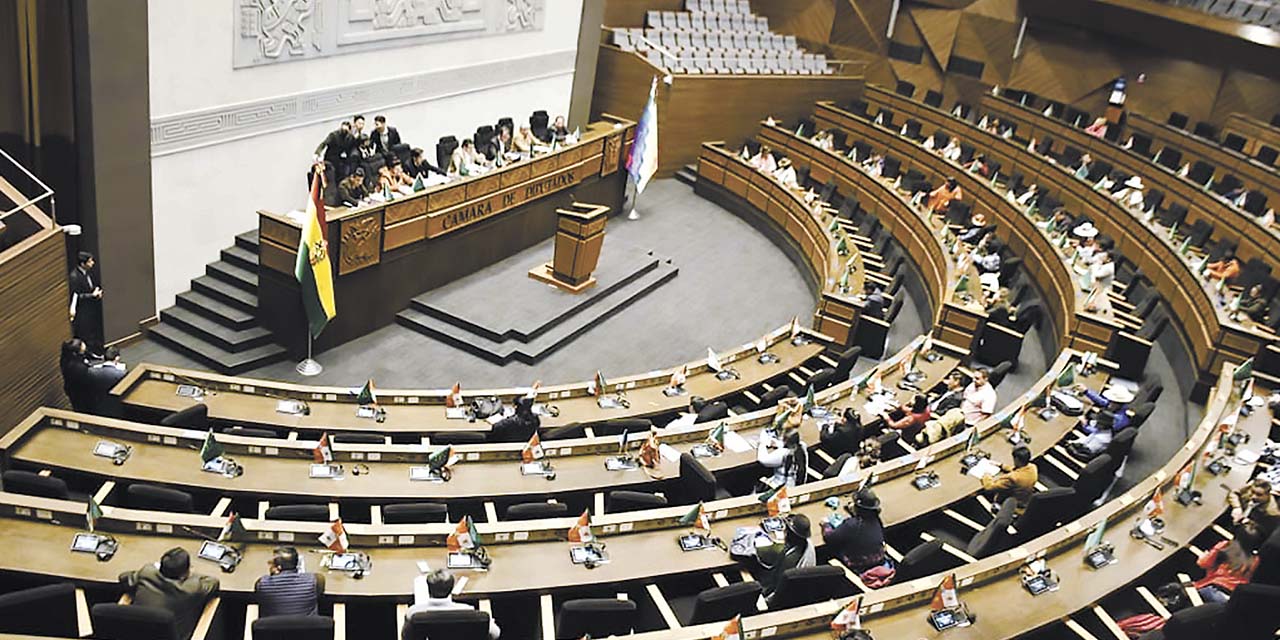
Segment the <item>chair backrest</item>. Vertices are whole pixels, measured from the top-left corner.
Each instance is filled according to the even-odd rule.
[[[389,524],[427,523],[440,522],[446,522],[448,517],[447,505],[439,503],[402,503],[382,506],[382,518],[384,523]]]
[[[1162,631],[1164,640],[1202,640],[1217,635],[1219,623],[1223,618],[1226,610],[1226,603],[1209,603],[1187,608],[1175,612],[1167,619]]]
[[[904,555],[898,566],[894,581],[899,583],[932,574],[944,567],[943,545],[941,540],[935,539],[916,546]]]
[[[698,411],[695,419],[695,423],[702,423],[725,419],[729,417],[729,408],[726,402],[720,401],[714,401],[706,405]]]
[[[275,438],[280,437],[274,430],[265,428],[246,427],[238,425],[227,427],[220,431],[225,434],[246,437]]]
[[[436,146],[436,166],[446,171],[451,160],[453,152],[458,148],[459,143],[455,136],[446,136],[440,138]]]
[[[1024,335],[1010,328],[987,322],[980,336],[975,355],[978,361],[989,366],[997,366],[1005,362],[1018,362],[1024,340]]]
[[[288,520],[314,522],[330,522],[330,516],[328,506],[323,504],[297,504],[293,505],[278,505],[269,507],[264,515],[266,520]]]
[[[406,640],[424,640],[440,638],[451,640],[489,640],[490,615],[482,611],[463,609],[452,610],[439,610],[414,613],[406,622],[406,629],[402,637]]]
[[[935,90],[928,90],[923,100],[924,104],[937,108],[941,107],[943,99],[943,95]]]
[[[1217,128],[1210,123],[1201,121],[1194,124],[1193,134],[1200,137],[1216,141],[1217,137]]]
[[[1076,502],[1076,489],[1069,487],[1055,487],[1032,494],[1022,515],[1018,516],[1014,524],[1017,531],[1017,539],[1021,541],[1033,539],[1055,528],[1059,523],[1068,519],[1066,514],[1069,507]]]
[[[35,587],[0,595],[0,633],[64,637],[76,637],[79,632],[76,621],[76,597],[74,584],[68,582]]]
[[[137,483],[129,486],[126,490],[126,501],[131,508],[149,510],[165,511],[177,513],[192,513],[194,509],[194,501],[192,495],[185,491],[143,483]]]
[[[971,556],[979,559],[987,557],[1004,549],[1009,538],[1007,531],[1015,516],[1017,504],[1016,498],[1009,497],[1005,500],[991,522],[972,538],[967,548],[967,553]]]
[[[1118,464],[1124,460],[1129,454],[1133,447],[1138,430],[1136,427],[1127,427],[1113,437],[1105,452],[1112,457],[1113,463]]]
[[[1187,115],[1177,112],[1171,112],[1168,118],[1167,122],[1169,125],[1179,129],[1185,129],[1189,119]]]
[[[838,476],[846,463],[851,459],[853,454],[849,452],[845,452],[836,457],[826,468],[823,472],[823,478],[826,479],[834,478]]]
[[[836,380],[836,369],[832,367],[825,367],[815,372],[807,380],[807,386],[812,386],[816,391],[820,391],[832,385]]]
[[[699,593],[695,599],[689,625],[728,620],[737,615],[756,614],[757,601],[762,591],[761,585],[753,581],[745,581],[705,590]]]
[[[277,615],[257,619],[251,624],[252,640],[324,640],[334,638],[335,622],[333,618],[325,616],[299,615]]]
[[[1255,157],[1260,162],[1269,166],[1273,166],[1280,155],[1280,151],[1272,147],[1265,145],[1261,145]]]
[[[699,461],[691,454],[686,452],[681,454],[678,480],[682,504],[690,504],[702,501],[709,501],[715,498],[717,485],[714,475]]]
[[[202,402],[169,414],[160,420],[160,426],[171,426],[203,431],[208,429],[208,406]]]
[[[515,504],[508,507],[503,519],[521,521],[568,516],[568,507],[566,503],[531,502]]]
[[[1180,167],[1182,156],[1181,151],[1170,147],[1165,147],[1159,153],[1156,159],[1157,163],[1168,168],[1176,170]]]
[[[148,640],[178,640],[174,615],[166,609],[133,605],[122,605],[114,603],[100,603],[92,606],[90,614],[95,638],[106,640],[132,640],[144,638]]]
[[[796,394],[789,386],[783,385],[778,385],[769,391],[761,395],[759,404],[756,408],[762,408],[776,405],[781,400],[787,397],[791,397]]]
[[[635,602],[610,598],[588,598],[565,601],[561,606],[560,615],[556,628],[556,638],[579,638],[585,635],[594,637],[623,636],[631,634],[637,617],[638,609]]]
[[[1110,455],[1103,453],[1090,460],[1080,472],[1079,476],[1074,485],[1078,505],[1085,505],[1097,499],[1111,482],[1111,476],[1113,459]]]
[[[862,350],[860,346],[854,345],[839,354],[836,367],[836,381],[847,379],[861,354]]]
[[[1280,620],[1274,613],[1280,605],[1280,586],[1254,582],[1236,587],[1227,603],[1225,615],[1222,621],[1222,637],[1233,638],[1272,637]]]
[[[67,499],[69,495],[69,490],[64,480],[50,476],[42,476],[33,472],[22,470],[6,470],[0,477],[0,481],[5,491],[55,499]]]
[[[434,445],[444,445],[478,444],[486,442],[486,437],[483,432],[473,431],[452,431],[450,432],[439,432],[430,434],[430,442]]]
[[[904,80],[899,80],[896,86],[895,93],[905,97],[910,98],[914,95],[916,88],[914,84]]]
[[[385,437],[377,433],[340,433],[331,436],[331,442],[336,443],[359,444],[376,444],[380,445],[386,442]]]
[[[853,593],[853,586],[844,575],[844,568],[830,565],[788,569],[784,571],[781,579],[769,601],[770,609],[790,608],[828,600]]]
[[[609,491],[606,495],[606,510],[610,513],[629,512],[664,507],[669,504],[665,497],[651,493],[626,490]]]
[[[1244,137],[1234,133],[1227,133],[1222,142],[1222,146],[1230,150],[1239,152],[1243,150],[1243,148],[1247,141]]]
[[[864,316],[859,318],[855,330],[854,343],[861,348],[864,355],[877,360],[884,356],[890,325],[886,322],[879,319]]]

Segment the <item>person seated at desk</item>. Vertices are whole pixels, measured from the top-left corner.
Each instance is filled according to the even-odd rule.
[[[404,170],[404,167],[399,158],[393,157],[390,163],[390,171],[392,182],[395,187],[411,187],[414,181],[413,177],[408,175]]]
[[[926,205],[930,213],[937,214],[943,213],[953,200],[963,200],[963,191],[959,186],[956,178],[952,177],[948,177],[944,183],[929,193]]]
[[[857,493],[852,506],[851,515],[833,527],[829,521],[824,521],[821,526],[822,535],[825,543],[832,550],[832,554],[846,566],[859,575],[885,563],[885,547],[884,528],[880,515],[882,508],[880,498],[869,488],[865,488]]]
[[[778,162],[778,169],[773,173],[773,177],[786,188],[791,189],[799,188],[798,180],[795,168],[789,158],[784,158]]]
[[[120,574],[119,581],[133,597],[133,605],[166,610],[173,614],[178,639],[187,640],[191,638],[206,604],[219,590],[219,579],[190,572],[190,557],[187,551],[177,546],[165,552],[158,563],[149,563],[136,570]]]
[[[1108,127],[1108,123],[1105,117],[1099,117],[1094,120],[1092,124],[1084,128],[1085,133],[1097,138],[1103,138],[1106,134]]]
[[[411,157],[409,163],[404,169],[405,174],[409,176],[411,180],[420,177],[425,181],[429,178],[430,174],[434,173],[447,178],[447,172],[431,163],[422,148],[414,148],[411,153]]]
[[[1233,251],[1228,251],[1222,259],[1206,265],[1206,277],[1212,282],[1220,280],[1228,284],[1232,282],[1241,272],[1241,263]]]
[[[861,315],[884,321],[889,301],[884,294],[882,287],[869,280],[864,283],[864,292],[865,298]]]
[[[992,323],[1011,328],[1016,321],[1016,312],[1009,302],[1010,291],[1005,287],[997,287],[988,294],[985,303],[989,323]]]
[[[527,155],[532,155],[534,146],[539,143],[532,133],[530,126],[522,123],[513,139],[512,145],[516,152]]]
[[[1088,268],[1094,289],[1098,291],[1099,296],[1105,296],[1112,288],[1115,276],[1115,266],[1113,253],[1100,249],[1096,251],[1094,259]]]
[[[518,158],[518,154],[513,146],[512,134],[510,128],[504,125],[499,128],[498,134],[494,139],[493,143],[497,159],[501,163],[514,160]]]
[[[1030,184],[1022,194],[1017,196],[1013,200],[1017,205],[1025,209],[1038,205],[1041,194],[1037,184]]]
[[[771,148],[767,145],[762,145],[759,150],[754,156],[750,158],[749,163],[753,168],[764,173],[773,174],[778,168],[777,163],[773,155]]]
[[[974,259],[974,264],[980,274],[998,274],[1001,268],[1002,262],[1000,251],[1000,244],[994,241],[992,242],[986,242],[980,245],[980,251],[976,249],[975,254],[979,254]]]
[[[781,441],[775,437],[761,436],[757,453],[757,462],[768,469],[772,470],[772,475],[760,480],[766,490],[785,486],[791,488],[804,482],[807,476],[807,453],[798,429],[786,434]]]
[[[463,140],[460,145],[454,152],[451,158],[450,173],[463,177],[479,175],[487,172],[491,167],[490,161],[477,151],[472,140],[468,138]]]
[[[902,440],[908,442],[914,442],[916,436],[924,427],[931,416],[927,397],[922,394],[916,394],[909,405],[905,404],[891,411],[882,413],[881,417],[885,422],[886,428],[899,432]]]
[[[554,141],[563,144],[567,142],[571,142],[572,132],[567,129],[566,118],[562,115],[558,115],[554,120],[551,126],[549,127],[549,131],[552,135]]]
[[[971,173],[977,173],[983,175],[986,168],[986,159],[985,154],[979,153],[973,156],[969,163],[965,166],[965,170]]]
[[[1124,183],[1122,188],[1111,194],[1112,198],[1131,209],[1141,210],[1144,204],[1145,199],[1144,186],[1140,177],[1135,175],[1127,179]]]
[[[298,550],[291,546],[281,546],[273,549],[273,555],[267,562],[268,574],[259,578],[254,585],[255,596],[260,609],[260,617],[284,615],[318,615],[318,599],[324,593],[325,581],[323,574],[300,571]]]
[[[883,175],[884,165],[884,155],[872,153],[862,164],[864,168],[871,177],[878,178]]]
[[[1074,170],[1074,176],[1078,179],[1084,180],[1089,176],[1093,163],[1093,159],[1089,153],[1083,153],[1080,158],[1079,163]]]
[[[376,192],[380,194],[396,191],[400,185],[400,180],[395,177],[393,170],[389,165],[385,164],[378,169]]]
[[[1098,229],[1087,220],[1073,227],[1072,234],[1077,242],[1076,259],[1089,264],[1093,262],[1096,253],[1100,250],[1100,246],[1097,242],[1096,238],[1098,234]]]
[[[1016,514],[1021,515],[1035,490],[1035,486],[1038,481],[1038,468],[1032,462],[1032,451],[1024,444],[1018,444],[1012,451],[1013,467],[1000,464],[1001,474],[981,477],[982,490],[992,493],[995,500],[1000,501],[1012,497],[1017,501]]]
[[[964,424],[971,427],[991,416],[995,408],[998,396],[989,381],[988,371],[979,368],[974,373],[970,384],[965,388],[960,409],[964,416]]]
[[[962,150],[960,140],[956,137],[951,137],[951,138],[947,145],[942,149],[941,154],[943,158],[951,162],[958,162],[960,158]]]
[[[341,181],[338,188],[339,194],[339,199],[343,206],[352,207],[359,206],[365,199],[368,195],[364,185],[365,177],[365,173],[363,167],[357,167],[353,173]]]
[[[962,230],[958,237],[960,241],[966,244],[975,244],[982,240],[988,231],[986,227],[987,221],[984,214],[980,212],[974,212],[971,216],[968,226]]]
[[[1059,207],[1054,210],[1053,214],[1043,221],[1036,224],[1050,234],[1060,234],[1066,232],[1071,222],[1070,217],[1062,207]]]
[[[516,400],[514,414],[503,418],[494,424],[487,439],[487,442],[526,443],[540,427],[540,418],[533,410],[534,398],[526,395]]]
[[[415,578],[414,587],[414,603],[406,612],[406,623],[414,614],[423,612],[474,609],[470,605],[453,601],[452,594],[455,583],[455,577],[447,570],[437,569],[425,575]],[[490,640],[498,640],[501,630],[491,616],[488,633]],[[409,625],[405,623],[403,639],[408,640]]]
[[[1263,298],[1263,290],[1261,284],[1255,284],[1246,291],[1242,293],[1239,305],[1238,313],[1246,317],[1255,322],[1261,323],[1265,321],[1268,311],[1268,305],[1267,300]]]
[[[73,409],[80,412],[90,412],[93,407],[93,388],[89,376],[89,369],[87,357],[87,344],[76,337],[63,342],[60,359],[60,369],[63,380],[63,386],[64,392],[70,401]]]
[[[854,453],[858,451],[860,445],[868,435],[857,410],[851,407],[845,407],[840,420],[823,426],[820,431],[820,443],[826,451],[836,456],[846,453]]]
[[[1074,457],[1087,462],[1106,450],[1114,435],[1130,425],[1133,417],[1133,411],[1129,408],[1135,397],[1129,389],[1118,385],[1109,385],[1100,394],[1082,385],[1077,385],[1076,390],[1083,393],[1084,397],[1094,404],[1096,409],[1092,418],[1084,420],[1081,429],[1086,435],[1067,444],[1067,448]]]
[[[1270,537],[1280,524],[1280,510],[1272,493],[1273,489],[1270,482],[1259,478],[1252,481],[1240,489],[1228,494],[1227,499],[1233,524],[1254,531],[1263,539]]]
[[[377,151],[374,147],[372,140],[367,137],[361,138],[361,140],[357,148],[357,152],[356,154],[359,161],[366,161],[371,159],[378,155]]]
[[[1231,540],[1223,540],[1197,558],[1197,565],[1207,573],[1204,577],[1192,583],[1205,603],[1226,603],[1237,587],[1250,582],[1260,562],[1257,552],[1263,540],[1252,530],[1237,528]]]
[[[782,543],[757,550],[757,558],[762,567],[766,570],[759,581],[766,599],[771,597],[779,586],[786,569],[816,567],[816,551],[810,539],[811,527],[808,517],[802,514],[794,513],[786,516],[785,536]]]

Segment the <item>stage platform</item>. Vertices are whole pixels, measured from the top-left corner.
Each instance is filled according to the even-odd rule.
[[[595,275],[596,285],[576,295],[528,277],[529,270],[549,261],[554,247],[550,240],[456,281],[415,297],[408,308],[397,314],[397,323],[499,365],[515,360],[532,365],[596,325],[671,280],[679,272],[669,259],[607,237]]]

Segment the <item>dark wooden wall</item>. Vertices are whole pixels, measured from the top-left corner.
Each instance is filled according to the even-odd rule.
[[[60,230],[45,228],[0,254],[0,345],[3,364],[0,368],[0,433],[6,432],[40,406],[65,408],[69,406],[62,390],[62,382],[58,364],[61,343],[70,337],[68,288],[64,237]]]

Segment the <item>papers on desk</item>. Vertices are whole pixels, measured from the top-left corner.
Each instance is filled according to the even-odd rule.
[[[983,478],[997,475],[1002,471],[998,465],[987,458],[982,458],[967,471],[967,475],[977,478]]]
[[[695,426],[697,414],[693,413],[681,413],[677,418],[666,425],[666,429],[676,431],[688,429]]]
[[[299,209],[295,209],[285,213],[285,216],[292,221],[301,225],[306,220],[307,216],[306,211]]]
[[[442,184],[446,184],[451,181],[448,176],[430,172],[426,172],[429,174],[424,178],[423,185],[428,188]]]
[[[279,400],[276,405],[276,412],[281,414],[290,415],[302,415],[305,410],[305,404],[301,401],[289,399]]]
[[[724,439],[725,446],[727,450],[737,453],[742,453],[751,451],[753,447],[750,442],[734,431],[726,431]]]
[[[680,457],[680,452],[668,444],[663,443],[659,445],[659,452],[661,457],[669,462],[675,463],[679,461]]]
[[[864,404],[863,410],[865,414],[874,415],[879,415],[887,412],[894,408],[894,396],[887,394],[877,394],[870,397]]]
[[[447,407],[445,410],[447,419],[460,419],[465,420],[469,418],[464,407]]]

